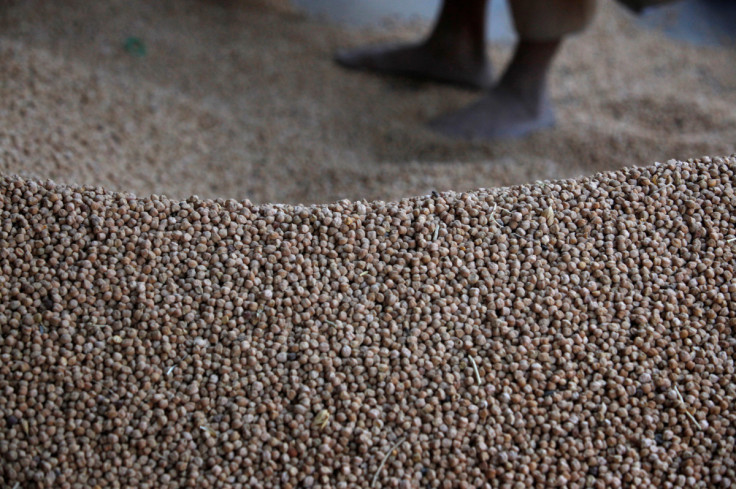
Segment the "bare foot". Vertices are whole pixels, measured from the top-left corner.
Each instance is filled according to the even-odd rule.
[[[501,87],[493,89],[479,101],[458,111],[439,117],[429,124],[433,129],[450,137],[475,140],[490,140],[521,137],[531,132],[552,126],[554,122],[554,115],[551,107],[546,97],[542,97],[539,103],[532,103],[515,92]]]
[[[404,76],[457,85],[469,88],[480,89],[490,88],[492,81],[492,72],[490,63],[484,55],[478,58],[463,52],[452,52],[435,48],[430,48],[427,43],[412,45],[386,46],[377,46],[337,52],[336,61],[345,68],[370,71],[386,74]]]

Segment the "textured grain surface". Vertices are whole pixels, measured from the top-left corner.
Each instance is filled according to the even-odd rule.
[[[144,198],[6,177],[0,180],[0,485],[7,487],[131,487],[370,487],[374,477],[376,487],[715,487],[735,480],[734,331],[736,320],[734,172],[736,157],[677,162],[580,179],[468,193],[445,193],[388,203],[337,202],[328,206],[298,207],[189,199]]]
[[[473,100],[474,94],[339,71],[329,59],[337,47],[420,35],[421,27],[350,33],[314,22],[272,2],[108,1],[0,1],[0,413],[0,487],[371,487],[508,487],[726,486],[736,479],[734,464],[734,220],[734,158],[691,161],[538,185],[435,195],[431,189],[458,191],[569,176],[666,159],[736,152],[734,52],[674,44],[640,30],[610,2],[604,2],[594,28],[567,43],[553,74],[552,95],[558,107],[558,128],[524,140],[485,145],[444,141],[421,127],[423,121]],[[315,207],[186,199],[190,194],[266,202],[341,202]],[[122,48],[129,37],[141,38],[147,55],[134,57]],[[508,47],[496,47],[490,53],[498,68],[508,56]],[[107,189],[40,183],[46,179]]]

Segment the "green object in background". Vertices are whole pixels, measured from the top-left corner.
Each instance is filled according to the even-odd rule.
[[[128,37],[124,43],[124,50],[131,55],[137,57],[142,57],[146,55],[146,46],[142,39],[135,37]]]

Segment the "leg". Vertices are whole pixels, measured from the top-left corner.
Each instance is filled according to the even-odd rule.
[[[433,128],[449,136],[473,139],[495,139],[509,137],[518,137],[553,124],[554,116],[547,95],[546,81],[550,66],[564,35],[582,29],[592,15],[594,3],[590,0],[512,0],[511,4],[516,26],[521,39],[509,66],[498,84],[494,87],[478,102],[457,112],[438,118],[430,124]]]
[[[416,44],[371,47],[337,53],[336,61],[344,67],[419,78],[477,88],[488,88],[491,84],[491,68],[486,54],[485,35],[486,15],[488,0],[444,0],[439,18],[430,35],[425,41]]]
[[[532,131],[553,125],[554,117],[546,92],[546,78],[549,66],[560,44],[560,40],[543,42],[520,41],[509,67],[498,84],[494,87],[478,102],[458,111],[439,118],[430,123],[431,127],[449,136],[472,139],[493,139],[522,136]]]

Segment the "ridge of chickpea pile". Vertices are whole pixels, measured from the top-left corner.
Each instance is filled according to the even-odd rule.
[[[254,488],[727,487],[736,481],[735,437],[736,215],[734,189],[735,156],[669,162],[577,179],[463,193],[436,193],[395,202],[341,202],[318,206],[254,205],[245,201],[142,197],[7,176],[0,177],[0,486],[9,488],[216,487]]]

